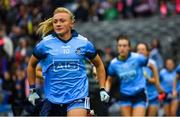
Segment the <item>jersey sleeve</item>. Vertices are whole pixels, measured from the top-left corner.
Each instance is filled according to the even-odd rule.
[[[115,76],[115,71],[114,71],[112,63],[111,62],[108,68],[108,72],[107,70],[108,74],[108,75],[113,76]]]
[[[150,66],[150,64],[154,65],[155,68],[158,69],[158,67],[155,61],[151,59],[148,59],[148,63],[147,66]]]
[[[33,55],[39,60],[43,59],[45,56],[45,48],[43,42],[42,41],[40,42],[34,47],[33,51]]]
[[[138,60],[141,66],[146,66],[148,63],[148,58],[142,55],[139,55]]]
[[[176,73],[180,75],[180,65],[179,65],[176,70]]]
[[[97,52],[93,44],[89,41],[88,40],[86,47],[85,56],[89,59],[94,59],[96,57],[97,53]]]
[[[159,74],[159,77],[160,83],[163,79],[163,70],[161,70]]]

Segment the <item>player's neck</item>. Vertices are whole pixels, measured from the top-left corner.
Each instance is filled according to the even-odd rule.
[[[123,56],[119,55],[118,57],[120,60],[124,60],[128,58],[126,57],[129,55]]]
[[[69,33],[63,34],[64,35],[58,34],[58,36],[59,38],[66,41],[70,39],[71,39],[72,35],[71,32],[67,32]]]
[[[130,51],[128,54],[123,56],[119,54],[118,59],[121,60],[126,60],[130,55]]]

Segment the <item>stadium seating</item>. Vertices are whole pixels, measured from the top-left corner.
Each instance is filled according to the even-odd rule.
[[[167,51],[173,48],[170,44],[175,41],[179,42],[177,40],[180,36],[179,30],[180,24],[180,15],[175,15],[177,16],[166,17],[168,18],[162,18],[159,16],[155,16],[148,18],[140,18],[123,20],[121,19],[114,21],[93,22],[83,23],[77,23],[76,25],[76,29],[83,35],[87,37],[93,42],[94,42],[97,48],[102,49],[108,46],[113,47],[111,48],[116,49],[115,42],[116,37],[120,34],[125,34],[131,36],[129,37],[133,39],[133,45],[140,41],[142,42],[146,42],[150,45],[151,42],[153,38],[155,38],[160,39],[161,45],[163,49],[163,51],[162,52],[164,56],[170,56],[166,54],[174,54],[172,53],[167,53]]]

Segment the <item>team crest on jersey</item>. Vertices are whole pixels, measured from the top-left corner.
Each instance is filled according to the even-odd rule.
[[[77,48],[75,52],[77,55],[82,55],[83,53],[81,48]]]

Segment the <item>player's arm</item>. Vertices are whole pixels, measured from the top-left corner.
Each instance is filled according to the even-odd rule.
[[[36,70],[36,78],[43,79],[42,70],[41,66],[37,65]]]
[[[176,97],[177,95],[177,90],[176,92],[177,84],[177,83],[179,79],[180,75],[177,73],[173,83],[173,97]]]
[[[148,78],[148,82],[151,83],[155,84],[156,83],[157,83],[159,78],[157,69],[156,68],[153,64],[152,65],[151,63],[147,65],[149,66],[153,73],[153,78]]]
[[[33,54],[30,58],[27,68],[27,75],[30,87],[31,89],[31,87],[35,87],[36,72],[36,70],[35,72],[37,64],[38,62],[38,60]]]
[[[112,79],[114,79],[110,76],[108,76],[105,84],[105,89],[109,92],[111,88],[112,84]]]
[[[31,103],[31,104],[35,105],[36,99],[39,99],[40,98],[38,94],[36,93],[35,86],[36,74],[36,70],[35,72],[36,68],[38,61],[38,60],[33,54],[30,58],[27,69],[27,75],[30,87],[30,93],[28,97],[28,99]]]
[[[97,74],[97,78],[99,82],[100,88],[105,88],[105,76],[106,78],[105,69],[103,63],[101,59],[98,54],[97,54],[95,58],[90,61],[94,64],[95,68],[96,66]]]
[[[99,82],[100,88],[100,97],[101,101],[108,102],[109,102],[110,97],[106,91],[105,88],[105,83],[106,79],[104,78],[106,78],[105,69],[102,61],[98,54],[97,54],[94,59],[91,60],[91,61],[94,65],[96,67],[97,73],[97,78]]]
[[[160,85],[159,78],[158,70],[157,69],[153,64],[149,63],[148,65],[151,69],[153,73],[153,78],[147,80],[149,81],[147,82],[154,83],[157,88],[157,89],[159,93],[163,93],[164,92],[161,87]]]

